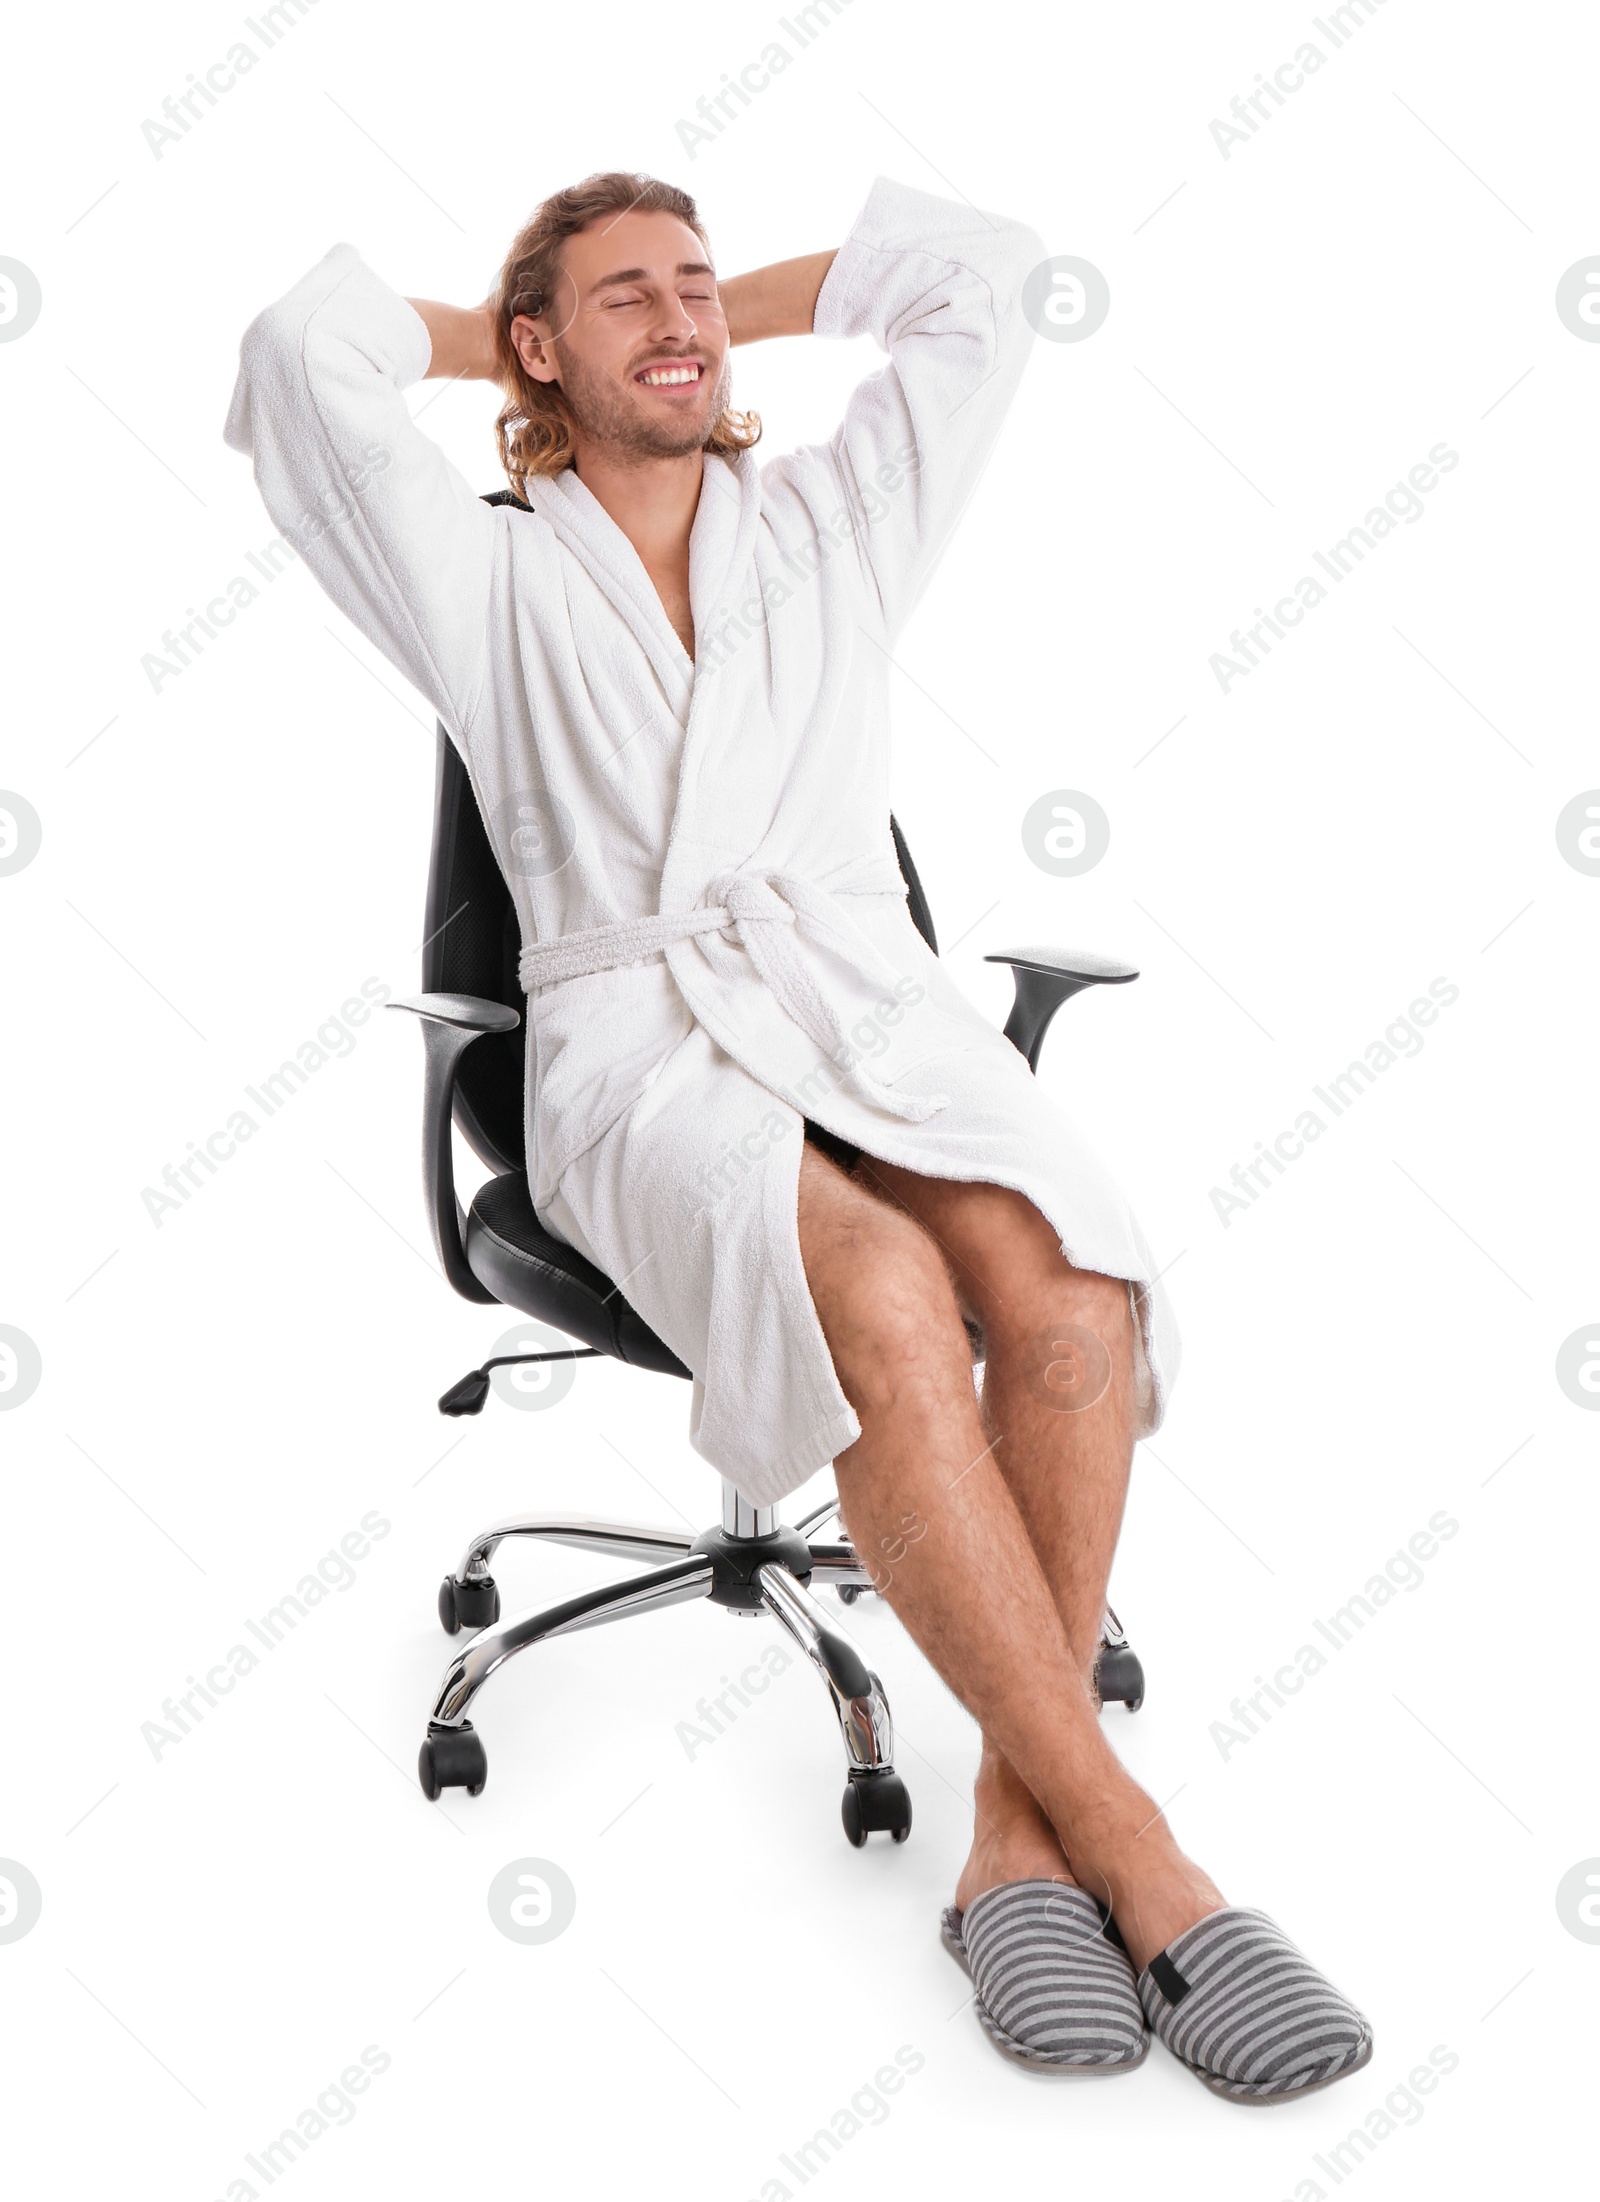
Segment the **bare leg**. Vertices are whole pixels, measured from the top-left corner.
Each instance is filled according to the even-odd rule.
[[[927,1178],[863,1155],[854,1176],[913,1217],[937,1240],[961,1306],[983,1322],[987,1360],[980,1409],[996,1460],[1018,1507],[1055,1599],[1078,1668],[1091,1689],[1111,1565],[1123,1515],[1134,1443],[1133,1326],[1125,1282],[1073,1267],[1062,1255],[1054,1228],[1028,1200],[1005,1187]],[[1037,1860],[1033,1830],[1045,1817],[986,1733],[977,1784],[974,1845],[955,1892],[959,1908],[999,1881],[1039,1875],[1039,1863],[1016,1865],[1017,1849]]]
[[[802,1151],[799,1197],[800,1244],[813,1300],[843,1388],[862,1425],[862,1437],[835,1462],[842,1514],[860,1553],[877,1559],[886,1597],[1052,1827],[1074,1877],[1111,1905],[1137,1966],[1223,1901],[1213,1884],[1180,1852],[1155,1804],[1120,1765],[1101,1732],[1097,1707],[1021,1512],[994,1457],[1010,1440],[984,1430],[972,1386],[969,1349],[944,1257],[925,1228],[849,1178],[808,1143]]]

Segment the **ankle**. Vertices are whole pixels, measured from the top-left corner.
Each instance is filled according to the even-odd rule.
[[[1035,1828],[1057,1839],[1052,1822],[1029,1787],[1002,1755],[986,1746],[974,1783],[974,1807],[979,1828]]]
[[[1050,1824],[1038,1813],[993,1820],[979,1808],[971,1848],[958,1878],[955,1901],[961,1911],[991,1888],[1020,1881],[1055,1880],[1071,1886],[1073,1877],[1065,1854]]]
[[[1068,1852],[1097,1860],[1124,1857],[1136,1847],[1147,1855],[1173,1843],[1170,1831],[1158,1806],[1115,1764],[1107,1773],[1098,1772],[1093,1781],[1080,1778],[1074,1787],[1069,1808],[1060,1815],[1050,1815]]]

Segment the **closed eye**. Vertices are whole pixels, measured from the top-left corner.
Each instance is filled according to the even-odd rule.
[[[650,301],[644,294],[626,294],[607,298],[603,310],[629,310],[648,305]],[[692,304],[715,304],[719,294],[713,289],[682,290],[677,294],[681,302]]]

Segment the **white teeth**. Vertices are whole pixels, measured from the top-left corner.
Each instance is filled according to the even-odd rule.
[[[647,386],[660,386],[686,383],[698,380],[699,370],[694,365],[689,367],[647,371],[641,378]]]

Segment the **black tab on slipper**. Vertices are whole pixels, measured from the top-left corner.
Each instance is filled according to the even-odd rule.
[[[1179,1970],[1166,1953],[1162,1952],[1151,1960],[1148,1970],[1170,2005],[1176,2006],[1189,1994],[1192,1984]]]

